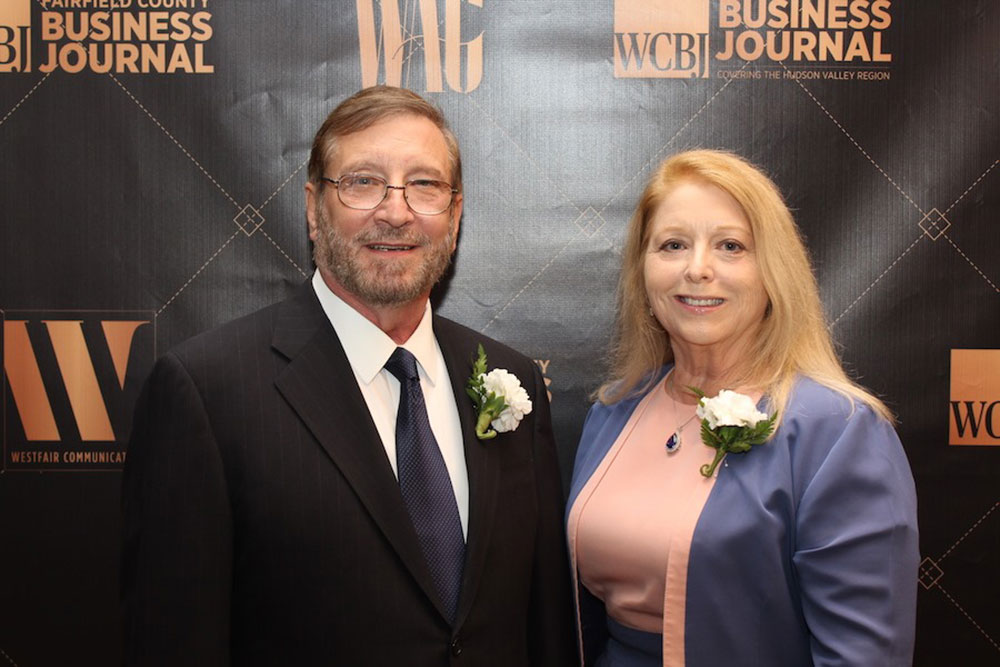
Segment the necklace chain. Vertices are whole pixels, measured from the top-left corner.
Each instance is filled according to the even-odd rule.
[[[676,428],[674,432],[668,439],[665,444],[665,448],[669,454],[675,453],[680,447],[682,443],[682,430],[697,416],[697,408],[694,413]],[[675,416],[679,419],[679,412],[674,395],[674,369],[671,369],[667,382],[667,392],[670,397],[674,411]]]

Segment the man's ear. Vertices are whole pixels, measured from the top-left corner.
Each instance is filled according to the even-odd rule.
[[[453,244],[451,250],[453,253],[457,246],[458,236],[462,212],[463,210],[463,194],[457,193],[453,201],[451,213],[452,219],[451,223],[453,227]]]
[[[317,237],[317,231],[318,223],[316,207],[320,199],[320,195],[319,188],[311,182],[307,182],[305,186],[305,197],[306,215],[308,223],[309,237],[311,241],[315,242]]]

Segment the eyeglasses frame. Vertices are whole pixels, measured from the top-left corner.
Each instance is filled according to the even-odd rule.
[[[343,174],[338,179],[334,179],[321,175],[320,180],[333,184],[337,189],[338,199],[342,205],[353,210],[373,210],[379,207],[385,200],[388,196],[390,190],[401,190],[403,195],[404,201],[409,209],[415,214],[428,216],[439,215],[449,209],[454,203],[454,197],[460,191],[449,183],[442,181],[438,181],[448,186],[450,190],[451,196],[447,205],[439,211],[432,213],[416,211],[410,203],[406,195],[406,186],[417,180],[438,180],[436,179],[414,179],[401,185],[393,185],[385,181],[385,186],[382,197],[377,203],[372,206],[367,208],[350,205],[343,201],[339,188],[340,182],[344,177],[356,174]],[[373,176],[373,177],[384,181],[381,177]]]

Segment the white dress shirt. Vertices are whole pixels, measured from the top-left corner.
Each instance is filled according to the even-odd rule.
[[[442,353],[433,332],[431,310],[429,301],[419,325],[407,341],[400,346],[374,324],[332,292],[316,270],[312,280],[314,290],[324,311],[334,328],[347,357],[381,439],[392,470],[398,477],[396,455],[395,430],[401,383],[383,367],[397,347],[405,347],[416,359],[420,381],[431,427],[447,468],[455,494],[464,536],[467,537],[469,488],[461,427],[454,393]]]

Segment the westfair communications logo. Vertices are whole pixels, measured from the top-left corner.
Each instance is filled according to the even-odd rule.
[[[949,445],[985,445],[1000,446],[1000,350],[990,349],[953,349],[951,353],[951,378],[949,416]]]
[[[141,382],[151,368],[156,353],[153,313],[146,311],[9,311],[1,312],[4,377],[3,388],[3,470],[117,470],[123,465],[133,409]]]
[[[31,0],[1,0],[0,5],[0,73],[7,72],[31,72],[30,36],[31,24]]]
[[[709,76],[710,0],[615,0],[614,15],[614,48],[615,78],[688,78]]]

